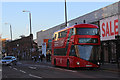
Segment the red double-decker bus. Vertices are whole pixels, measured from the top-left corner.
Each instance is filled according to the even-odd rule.
[[[100,41],[100,37],[98,33],[98,26],[90,24],[77,24],[79,25],[70,26],[72,27],[67,27],[58,31],[54,32],[52,44],[52,64],[56,66],[61,66],[70,68],[81,67],[99,67],[98,56]]]

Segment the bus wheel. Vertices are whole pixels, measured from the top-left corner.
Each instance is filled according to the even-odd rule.
[[[67,60],[67,69],[70,69],[69,64],[70,66],[69,60]]]
[[[54,59],[54,64],[56,67],[56,59]]]

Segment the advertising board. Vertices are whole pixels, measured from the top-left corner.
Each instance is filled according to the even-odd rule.
[[[116,16],[114,16],[100,20],[100,31],[101,41],[110,40],[116,39],[115,38],[115,36],[118,35],[118,15]]]

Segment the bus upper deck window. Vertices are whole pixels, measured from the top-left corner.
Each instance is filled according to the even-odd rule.
[[[69,37],[73,35],[75,35],[75,28],[71,28],[73,29],[70,29]]]
[[[55,34],[54,39],[56,39],[57,35],[58,34]]]
[[[72,28],[71,31],[72,31],[72,35],[75,35],[75,28]]]

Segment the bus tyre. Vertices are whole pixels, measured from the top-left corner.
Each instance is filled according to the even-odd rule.
[[[70,69],[69,64],[70,66],[69,60],[67,60],[67,69]]]
[[[54,66],[56,66],[56,59],[54,59]]]

